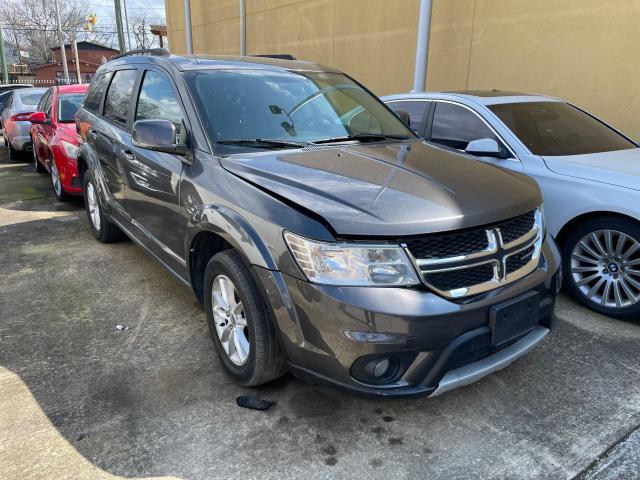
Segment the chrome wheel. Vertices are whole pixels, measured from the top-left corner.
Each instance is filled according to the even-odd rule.
[[[625,308],[637,304],[640,300],[640,243],[628,234],[615,230],[604,229],[594,231],[582,237],[572,250],[570,264],[572,278],[579,291],[592,302],[607,308]]]
[[[101,223],[99,206],[95,189],[92,183],[89,182],[87,185],[87,201],[89,212],[89,216],[94,227],[96,231],[100,231]]]
[[[37,152],[35,146],[34,147],[32,150],[33,159],[36,170],[38,170],[38,163]]]
[[[61,183],[58,171],[54,160],[52,159],[50,163],[50,167],[53,187],[57,196],[60,197],[62,194],[62,190]],[[36,166],[37,168],[37,163]]]
[[[224,351],[232,363],[238,366],[244,365],[249,358],[250,346],[248,335],[247,321],[242,303],[238,296],[233,282],[226,275],[219,275],[213,280],[212,291],[212,308],[216,330]]]

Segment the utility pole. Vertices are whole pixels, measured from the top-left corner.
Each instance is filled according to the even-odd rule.
[[[78,84],[82,84],[81,72],[78,53],[76,37],[74,35],[71,40],[72,54],[73,54],[76,70],[77,82]]]
[[[133,50],[131,43],[130,33],[128,17],[127,6],[127,1],[123,0],[124,11],[125,19],[125,23],[127,35],[128,45],[129,50]]]
[[[185,27],[186,35],[186,48],[188,56],[193,54],[192,33],[191,15],[190,0],[184,0]]]
[[[64,77],[66,84],[70,83],[67,63],[66,56],[65,46],[61,23],[60,16],[58,0],[54,0],[54,4],[56,16],[57,26],[59,38],[61,49],[61,58],[63,66]]]
[[[414,79],[412,93],[421,92],[425,90],[427,64],[432,8],[432,0],[421,0],[420,5],[419,22],[418,27],[416,55],[414,74]]]
[[[239,0],[240,4],[239,3],[240,17],[240,55],[245,56],[246,54],[246,7],[245,0]]]
[[[120,0],[114,0],[115,7],[116,23],[120,53],[124,53],[126,50],[126,48],[123,31],[122,17],[122,13]]]
[[[2,83],[8,83],[8,72],[6,59],[5,55],[3,35],[2,29],[2,25],[0,23],[0,60],[2,63]]]

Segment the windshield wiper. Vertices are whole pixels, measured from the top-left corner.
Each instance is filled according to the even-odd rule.
[[[305,146],[305,143],[273,139],[263,139],[258,138],[254,139],[227,139],[219,140],[215,143],[226,145],[243,145],[267,148],[301,148]]]
[[[350,141],[371,142],[382,141],[391,139],[396,140],[405,140],[411,137],[404,135],[387,135],[383,134],[363,133],[359,134],[351,135],[347,136],[323,139],[311,142],[310,143],[314,144],[318,144],[340,142]]]

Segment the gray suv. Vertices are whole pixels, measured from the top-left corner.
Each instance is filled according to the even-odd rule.
[[[541,195],[535,181],[425,143],[368,90],[341,72],[311,63],[268,58],[176,56],[157,51],[118,57],[99,68],[76,119],[81,142],[78,158],[90,228],[97,239],[107,243],[126,235],[154,256],[204,303],[211,336],[224,368],[242,385],[255,387],[291,371],[295,376],[360,393],[381,396],[435,395],[474,381],[505,366],[534,347],[553,328],[555,299],[561,281],[558,250],[543,228]]]

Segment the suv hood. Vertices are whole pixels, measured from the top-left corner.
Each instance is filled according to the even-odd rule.
[[[632,149],[583,155],[561,156],[547,156],[543,157],[548,168],[552,171],[559,174],[574,177],[615,185],[640,191],[640,147]]]
[[[220,159],[223,167],[238,176],[280,197],[285,201],[294,203],[320,216],[341,236],[400,236],[445,231],[477,226],[510,218],[531,210],[541,203],[541,194],[536,183],[525,176],[482,163],[471,158],[417,141],[401,143],[336,145],[311,147],[295,150],[230,156]]]

